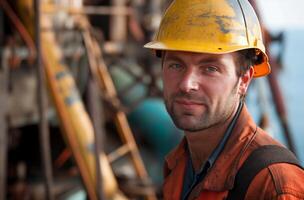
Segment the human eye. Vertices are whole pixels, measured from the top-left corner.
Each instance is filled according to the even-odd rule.
[[[207,73],[215,73],[219,71],[218,67],[211,65],[207,66],[204,67],[204,72]]]
[[[211,72],[217,72],[218,70],[218,68],[214,66],[208,66],[206,69],[206,71]]]
[[[168,68],[172,70],[177,70],[178,71],[182,70],[182,65],[178,63],[170,63],[169,65],[168,63]]]

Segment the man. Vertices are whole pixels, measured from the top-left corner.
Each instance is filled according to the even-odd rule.
[[[162,73],[164,85],[164,97],[166,107],[176,126],[184,130],[185,137],[178,147],[168,155],[165,165],[165,179],[163,187],[164,199],[202,199],[206,200],[229,199],[244,199],[249,200],[270,199],[293,200],[304,199],[304,172],[300,167],[284,159],[269,164],[267,160],[272,160],[276,157],[281,158],[277,151],[265,153],[259,157],[253,157],[253,162],[249,162],[249,168],[243,176],[240,169],[250,156],[266,145],[282,146],[256,125],[251,118],[244,103],[246,91],[253,77],[259,77],[267,75],[270,71],[268,60],[262,40],[262,36],[258,20],[251,6],[247,0],[175,0],[166,11],[155,39],[144,47],[155,50],[156,54],[162,58]],[[263,162],[264,155],[267,155],[265,167],[253,175],[253,179],[249,181],[248,187],[239,191],[238,186],[244,187],[238,178],[242,179],[256,170],[253,166]]]

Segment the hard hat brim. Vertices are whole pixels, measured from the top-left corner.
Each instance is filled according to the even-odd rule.
[[[193,52],[198,53],[219,54],[223,54],[230,53],[242,50],[248,49],[248,47],[240,46],[234,46],[230,48],[232,49],[214,48],[209,50],[209,51],[205,50],[203,51],[197,48],[197,46],[185,45],[187,44],[178,45],[176,42],[172,44],[168,45],[164,43],[157,41],[154,41],[147,43],[144,47],[155,51],[156,52],[157,50],[162,51],[178,51]],[[258,48],[254,48],[254,49],[258,49],[261,53],[263,58],[262,59],[262,63],[253,66],[254,68],[254,78],[256,78],[268,75],[271,71],[271,68],[269,64],[267,55],[263,52],[263,50]]]

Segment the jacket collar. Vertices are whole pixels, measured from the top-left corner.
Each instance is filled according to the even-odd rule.
[[[186,139],[184,136],[183,138],[177,147],[175,148],[166,156],[165,161],[169,170],[173,170],[179,161],[180,161],[186,157],[186,146],[187,144]]]

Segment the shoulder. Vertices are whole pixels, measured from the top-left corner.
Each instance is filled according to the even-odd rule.
[[[257,127],[257,132],[256,136],[253,141],[251,145],[255,148],[257,148],[264,145],[268,145],[272,144],[274,145],[283,146],[282,144],[270,135],[270,134],[259,127]]]
[[[252,199],[259,200],[284,200],[295,200],[304,199],[304,170],[297,166],[292,164],[284,163],[277,163],[268,166],[259,172],[254,178],[249,186],[246,196],[246,200]],[[264,131],[258,127],[256,136],[253,140],[249,146],[249,150],[248,155],[250,155],[253,150],[258,149],[265,145],[271,145],[284,146],[270,136]]]
[[[272,178],[275,185],[275,189],[278,196],[290,195],[296,197],[300,199],[304,199],[304,170],[297,166],[285,163],[278,163],[280,164],[275,164],[268,167],[269,172]]]
[[[298,166],[286,163],[280,163],[274,164],[269,166],[258,173],[253,180],[250,185],[247,191],[246,198],[247,200],[251,199],[260,200],[284,200],[297,200],[304,199],[304,171]]]

